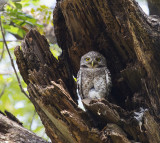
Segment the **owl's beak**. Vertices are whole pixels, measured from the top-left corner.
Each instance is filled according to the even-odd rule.
[[[94,65],[94,61],[93,60],[91,64],[93,68]]]

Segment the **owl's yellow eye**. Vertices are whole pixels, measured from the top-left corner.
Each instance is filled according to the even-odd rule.
[[[91,58],[86,58],[86,61],[89,61],[90,59]]]
[[[101,58],[96,58],[96,61],[100,62],[101,60]]]

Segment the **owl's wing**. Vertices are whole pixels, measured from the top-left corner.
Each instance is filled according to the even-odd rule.
[[[77,93],[81,98],[82,99],[83,99],[82,92],[82,80],[81,82],[82,79],[81,74],[81,70],[79,70],[77,76]]]
[[[112,86],[111,77],[111,75],[108,69],[106,68],[105,67],[105,72],[107,85],[108,95],[110,91]]]

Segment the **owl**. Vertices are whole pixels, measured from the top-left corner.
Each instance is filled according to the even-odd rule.
[[[77,89],[78,93],[82,99],[88,98],[91,99],[98,99],[107,98],[109,94],[111,87],[111,78],[109,70],[107,68],[106,60],[104,56],[99,53],[95,51],[90,51],[81,57],[80,65],[80,69],[77,75]]]

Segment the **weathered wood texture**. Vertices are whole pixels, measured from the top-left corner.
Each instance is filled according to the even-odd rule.
[[[98,140],[98,133],[95,131],[90,131],[88,126],[89,122],[85,122],[87,119],[85,113],[84,114],[85,120],[81,116],[81,110],[77,109],[77,105],[70,96],[72,92],[69,93],[67,89],[70,81],[73,82],[73,78],[70,74],[70,72],[66,63],[63,59],[58,61],[55,59],[49,50],[49,46],[46,39],[37,32],[32,29],[27,35],[23,44],[22,42],[22,51],[18,45],[15,49],[15,54],[17,59],[17,63],[21,74],[24,80],[27,84],[27,87],[30,94],[30,99],[34,105],[37,111],[40,116],[43,123],[46,128],[46,132],[53,142],[62,142],[66,143],[69,142],[73,143],[78,142],[90,142]],[[71,89],[75,89],[73,85]]]
[[[17,123],[13,121],[12,121],[2,114],[0,112],[0,143],[8,143],[6,142],[11,143],[50,143],[46,141],[39,137],[35,134],[28,130],[24,128],[20,125]]]
[[[59,44],[63,50],[68,51],[72,70],[74,75],[78,72],[80,57],[85,53],[91,50],[96,50],[102,53],[106,58],[108,62],[108,66],[111,72],[113,81],[114,89],[111,95],[115,102],[126,109],[132,109],[138,106],[147,106],[157,112],[159,111],[159,106],[160,100],[159,95],[160,67],[159,45],[160,43],[159,38],[160,34],[159,23],[152,23],[152,19],[147,17],[135,1],[129,0],[121,0],[117,2],[116,0],[100,0],[102,1],[94,0],[92,1],[79,0],[75,1],[65,1],[57,3],[57,6],[54,12],[55,33]],[[142,100],[140,101],[134,101],[132,100]],[[155,91],[152,91],[153,87]]]
[[[148,1],[149,13],[151,15],[156,15],[160,16],[160,1],[158,0],[146,0]]]
[[[25,38],[21,49],[18,45],[15,49],[15,53],[19,69],[22,76],[27,85],[31,101],[34,105],[46,129],[47,134],[51,138],[52,142],[73,143],[99,143],[103,142],[124,143],[136,142],[149,143],[160,143],[160,120],[159,116],[160,106],[160,51],[159,47],[160,43],[160,30],[159,21],[154,21],[145,15],[141,9],[134,0],[58,0],[54,13],[54,22],[55,32],[59,46],[63,49],[63,53],[58,61],[54,58],[49,50],[49,46],[46,39],[34,30],[30,31]],[[100,52],[106,57],[109,69],[112,77],[113,87],[108,101],[104,100],[83,100],[85,106],[87,110],[86,113],[77,107],[76,82],[72,79],[77,73],[79,69],[79,64],[81,56],[91,50],[95,50]]]

